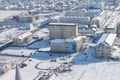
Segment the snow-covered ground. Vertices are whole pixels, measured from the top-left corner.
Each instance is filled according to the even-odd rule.
[[[6,56],[0,55],[0,63],[15,64],[17,64],[18,62],[18,64],[25,60],[27,58],[23,57],[17,57],[13,56],[15,57],[11,56]]]
[[[10,39],[11,38],[18,36],[20,34],[25,32],[27,30],[20,30],[17,28],[13,28],[9,29],[0,33],[0,39],[1,43],[3,40],[3,44],[5,40],[6,41]]]
[[[28,49],[23,47],[9,47],[4,50],[0,52],[0,54],[10,55],[21,56],[29,56],[35,52],[35,50]]]
[[[27,65],[27,67],[21,68],[20,67],[20,72],[23,79],[30,80],[34,80],[38,75],[40,70],[42,72],[41,70],[35,68],[36,65],[41,62],[47,63],[51,60],[56,59],[56,61],[55,63],[68,61],[69,63],[69,59],[72,63],[73,61],[72,67],[72,71],[65,72],[59,73],[57,73],[57,75],[55,79],[53,80],[118,80],[120,78],[119,76],[120,68],[119,70],[120,63],[119,61],[115,61],[106,59],[99,59],[94,57],[94,48],[92,47],[88,47],[84,52],[83,54],[83,50],[82,53],[66,54],[62,54],[48,53],[38,52],[32,56],[31,57],[30,59],[25,62]],[[6,74],[1,77],[0,79],[3,80],[16,80],[14,79],[15,75],[15,70],[11,70],[13,71],[10,71]],[[48,68],[48,66],[52,66],[54,64],[43,64],[43,63],[38,66],[38,67],[43,68],[47,66]],[[87,54],[84,54],[85,52]],[[52,56],[49,55],[51,54]],[[70,56],[72,57],[67,57]],[[56,63],[55,65],[57,65]]]
[[[38,41],[34,43],[29,46],[28,47],[28,48],[35,49],[43,48],[47,45],[49,41],[47,40],[41,40],[43,41]]]
[[[20,11],[19,10],[17,11],[18,10],[14,11],[16,10],[11,11],[13,10],[9,11],[11,10],[6,11],[8,10],[4,11],[6,10],[0,10],[0,20],[3,19],[16,15],[26,12],[27,11]]]

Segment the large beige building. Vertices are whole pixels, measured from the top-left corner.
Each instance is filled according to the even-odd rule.
[[[106,33],[105,35],[104,33],[98,42],[96,46],[96,57],[101,57],[99,58],[106,57],[108,58],[111,57],[113,52],[113,48],[115,44],[116,36],[116,34],[110,33]]]
[[[49,35],[50,39],[63,39],[75,37],[78,35],[78,25],[73,23],[50,23],[49,26]]]

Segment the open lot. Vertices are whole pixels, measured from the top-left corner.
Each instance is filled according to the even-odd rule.
[[[23,12],[27,12],[25,11],[20,11],[16,10],[15,12],[15,10],[13,11],[7,10],[9,11],[5,10],[7,11],[3,10],[0,10],[0,20],[10,17],[16,15],[21,14]]]
[[[55,64],[54,68],[60,65],[55,63],[59,63],[64,64],[66,62],[73,62],[72,67],[72,71],[63,72],[61,73],[57,73],[57,75],[55,79],[53,80],[117,80],[119,79],[119,75],[118,75],[120,71],[119,69],[120,63],[119,61],[115,61],[107,59],[98,59],[94,57],[94,48],[90,47],[88,47],[85,51],[86,54],[81,53],[67,54],[59,54],[51,53],[52,56],[50,56],[50,53],[37,52],[37,53],[31,56],[31,58],[26,61],[27,67],[21,68],[20,67],[20,72],[23,79],[26,78],[28,80],[33,80],[44,72],[44,70],[41,70],[35,68],[35,67],[38,63],[45,62],[43,63],[38,65],[39,68],[47,68],[53,66],[53,64],[46,64],[50,61],[56,59],[56,62],[52,62]],[[14,80],[15,74],[14,76],[15,70],[13,70],[9,72],[0,78],[3,80],[8,80],[8,77],[10,80]],[[40,72],[41,71],[41,74],[39,74]],[[48,65],[47,67],[45,66]],[[70,56],[72,57],[69,57]]]
[[[35,52],[35,50],[28,49],[23,47],[9,47],[4,50],[2,51],[1,52],[0,54],[7,55],[20,56],[29,56]]]

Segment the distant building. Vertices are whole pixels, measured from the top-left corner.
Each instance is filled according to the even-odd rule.
[[[96,27],[97,26],[93,25],[90,27],[87,26],[89,25],[79,25],[78,27],[79,31],[78,29],[79,35],[85,36],[88,35],[95,35],[96,31]],[[94,26],[94,27],[93,28],[93,26]]]
[[[76,17],[74,16],[78,17],[81,17],[86,16],[87,10],[85,9],[81,9],[83,10],[73,11],[66,11],[65,14],[66,17]]]
[[[91,21],[92,26],[93,25],[98,25],[96,26],[101,27],[104,21],[100,18],[102,17],[94,17]]]
[[[43,17],[39,14],[31,14],[25,13],[27,14],[22,14],[14,16],[13,15],[13,19],[14,19],[19,22],[23,23],[27,23],[34,22],[38,20],[43,19]]]
[[[24,33],[14,38],[13,39],[13,44],[17,46],[24,46],[30,43],[32,39],[32,33],[31,32],[27,32],[25,33]]]
[[[104,33],[98,42],[96,46],[96,57],[101,57],[99,58],[105,57],[110,58],[112,54],[115,43],[116,38],[116,34],[110,33],[106,33],[105,35]]]
[[[93,18],[92,17],[91,24],[92,25],[97,25],[98,27],[102,27],[102,26],[105,22],[106,19],[108,15],[107,16],[107,11],[102,11],[101,13]]]
[[[71,39],[59,39],[51,40],[51,41],[50,45],[51,49],[52,52],[56,52],[61,53],[59,52],[71,53],[76,52],[82,49],[83,43],[84,41],[85,43],[84,39],[85,40],[83,36],[78,36],[78,37]]]
[[[49,26],[49,35],[50,39],[63,39],[75,37],[78,35],[78,25],[73,23],[50,23]]]
[[[99,9],[104,10],[105,8],[105,2],[94,2],[90,1],[92,2],[86,2],[81,4],[80,7],[80,8],[93,9]]]
[[[90,17],[81,17],[76,16],[72,17],[59,17],[59,22],[62,23],[77,23],[83,25],[89,25],[90,23]]]
[[[105,30],[105,32],[110,33],[116,33],[117,31],[117,21],[115,20],[113,21],[109,24]]]

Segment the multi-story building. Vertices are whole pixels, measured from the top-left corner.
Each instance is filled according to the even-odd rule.
[[[105,30],[105,32],[112,33],[116,33],[117,32],[117,28],[118,20],[117,22],[118,18],[114,17],[116,18],[112,20]]]
[[[111,23],[105,30],[105,32],[112,33],[116,33],[117,31],[117,23],[115,22],[111,22]]]
[[[98,42],[96,46],[96,57],[101,57],[99,58],[105,57],[110,58],[112,56],[113,48],[115,44],[116,36],[116,34],[110,33],[105,33],[105,35],[104,33]]]
[[[75,16],[77,17],[73,16],[75,17],[59,17],[59,22],[62,23],[77,23],[83,25],[89,25],[90,23],[90,17],[81,17]]]
[[[63,39],[75,37],[78,35],[78,25],[73,23],[50,23],[49,26],[49,35],[50,39]]]
[[[52,52],[56,52],[61,53],[59,52],[72,53],[78,51],[82,49],[83,42],[85,42],[83,36],[78,36],[78,37],[71,39],[59,39],[51,40],[51,41],[50,45],[51,49]]]
[[[24,33],[14,38],[13,39],[13,44],[17,46],[25,46],[29,44],[32,40],[32,33],[31,32],[27,32],[25,33]]]
[[[26,14],[22,14],[15,16],[13,16],[13,20],[14,19],[19,22],[26,23],[28,23],[37,21],[44,18],[39,14],[32,14],[24,13]]]

